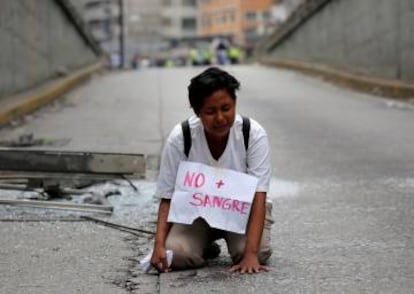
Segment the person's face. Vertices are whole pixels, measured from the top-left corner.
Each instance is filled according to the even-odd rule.
[[[226,90],[218,90],[204,100],[204,103],[200,110],[199,116],[204,127],[204,129],[207,135],[213,138],[220,139],[226,137],[230,130],[233,124],[235,117],[235,102]]]

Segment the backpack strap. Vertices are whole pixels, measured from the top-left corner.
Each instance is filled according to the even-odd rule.
[[[186,155],[187,159],[191,148],[192,141],[191,138],[191,132],[188,120],[186,120],[181,123],[181,125],[184,141],[184,154]],[[250,127],[250,119],[247,117],[242,116],[243,123],[242,128],[242,134],[243,132],[245,150],[247,151],[249,143]]]
[[[184,154],[186,155],[187,159],[191,148],[192,141],[191,138],[191,132],[188,120],[186,120],[181,123],[182,133],[183,131],[184,145]]]
[[[250,119],[247,117],[242,116],[243,122],[242,130],[244,139],[245,150],[247,151],[248,149],[249,144],[250,126]]]

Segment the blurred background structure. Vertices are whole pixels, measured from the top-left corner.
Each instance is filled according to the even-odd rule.
[[[103,52],[91,34],[83,26],[83,21],[72,5],[67,1],[61,0],[35,1],[15,0],[13,1],[0,1],[0,37],[1,41],[0,84],[0,98],[20,91],[29,89],[53,78],[64,75],[71,71],[87,66],[96,62]]]
[[[84,29],[90,31],[93,36],[103,51],[107,53],[111,60],[112,65],[118,67],[120,66],[122,61],[120,59],[123,50],[122,29],[123,26],[122,21],[122,1],[114,0],[71,0],[69,1],[76,9],[83,21],[83,25]]]
[[[282,23],[301,0],[274,1],[270,0],[243,1],[239,0],[226,1],[210,0],[94,0],[71,0],[83,19],[85,28],[89,30],[105,52],[111,56],[112,67],[131,67],[135,68],[144,65],[164,66],[170,60],[174,66],[180,66],[191,63],[189,57],[191,48],[196,48],[200,55],[206,55],[205,50],[213,52],[220,39],[228,45],[232,43],[251,54],[254,44],[263,36],[272,32],[278,24]],[[205,59],[199,63],[206,63]]]
[[[333,74],[337,70],[352,74],[360,80],[362,76],[389,80],[393,80],[410,83],[414,80],[414,34],[410,31],[414,24],[414,2],[410,0],[382,1],[368,0],[361,1],[355,0],[307,0],[299,4],[283,25],[273,32],[271,36],[262,40],[257,53],[262,60],[267,59],[271,64],[281,66],[313,72]]]
[[[248,63],[254,61],[318,73],[338,70],[355,75],[409,82],[414,78],[414,36],[410,31],[414,24],[413,0],[380,1],[336,0],[157,0],[46,0],[39,2],[17,0],[0,2],[2,50],[2,58],[0,96],[4,96],[28,89],[52,78],[64,75],[74,70],[105,60],[108,67],[114,69],[199,65]]]

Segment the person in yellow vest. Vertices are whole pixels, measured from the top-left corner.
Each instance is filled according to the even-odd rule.
[[[231,64],[239,64],[241,60],[241,50],[238,46],[232,45],[229,48],[228,56],[230,60]]]
[[[212,61],[213,55],[210,49],[208,48],[204,48],[206,49],[203,49],[201,54],[202,62],[203,65],[211,65]]]
[[[165,62],[164,67],[169,68],[173,68],[174,66],[174,61],[170,58],[168,58]]]
[[[194,47],[191,47],[189,51],[189,58],[191,65],[195,66],[200,65],[200,55],[198,49]]]

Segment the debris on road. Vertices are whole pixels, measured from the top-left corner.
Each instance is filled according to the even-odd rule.
[[[0,199],[0,204],[6,205],[84,211],[107,213],[112,213],[112,207],[108,205],[107,197],[121,194],[116,188],[105,192],[99,192],[84,190],[85,187],[98,183],[116,179],[121,179],[127,181],[134,191],[138,191],[131,180],[145,177],[145,157],[141,154],[131,154],[87,152],[32,150],[12,148],[0,149],[0,190],[8,190],[26,192],[32,192],[28,199]],[[71,200],[75,196],[82,196],[83,203],[47,202],[42,200],[60,199]]]
[[[0,171],[25,171],[48,172],[71,173],[84,173],[110,175],[128,175],[143,176],[145,172],[145,163],[144,156],[140,154],[100,153],[102,152],[85,152],[41,150],[25,150],[13,148],[0,149]]]
[[[113,210],[112,206],[101,205],[85,204],[78,204],[61,202],[51,201],[27,200],[2,199],[0,199],[0,205],[4,205],[19,206],[39,208],[50,209],[59,209],[80,211],[87,212],[96,212],[100,213],[111,214]]]
[[[155,232],[150,231],[142,229],[131,227],[123,225],[117,224],[99,219],[93,217],[87,216],[81,216],[82,219],[93,221],[100,224],[126,232],[131,233],[135,235],[138,233],[145,234],[150,235],[151,238],[155,235]]]
[[[70,140],[71,139],[62,139],[54,140],[56,139],[36,138],[34,137],[33,133],[26,133],[28,134],[23,134],[18,137],[17,139],[11,140],[0,141],[0,146],[3,147],[23,147],[44,146],[54,146],[59,145],[59,146],[67,144]]]

